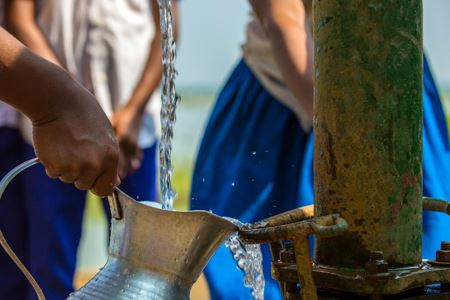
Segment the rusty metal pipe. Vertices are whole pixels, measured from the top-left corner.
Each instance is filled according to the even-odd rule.
[[[316,244],[316,259],[319,264],[337,267],[362,268],[368,259],[371,250],[382,250],[390,267],[417,265],[421,262],[422,220],[422,0],[315,0],[314,7],[315,80],[314,143],[314,164],[315,216],[321,216],[339,213],[349,224],[348,232],[336,238],[318,238]]]
[[[281,225],[274,227],[270,227],[244,230],[240,230],[239,235],[240,239],[245,243],[250,244],[257,244],[273,242],[284,240],[293,240],[301,236],[306,237],[307,235],[314,234],[318,236],[326,236],[335,235],[346,230],[347,228],[347,224],[345,220],[336,215],[330,215],[285,225]]]
[[[440,212],[445,213],[450,215],[450,206],[448,201],[434,198],[427,197],[423,197],[423,209],[429,211]]]
[[[310,205],[308,206],[300,207],[268,218],[253,224],[252,228],[265,227],[271,227],[288,224],[301,221],[303,220],[312,218],[314,215],[314,205]]]
[[[312,263],[310,259],[310,252],[308,240],[304,238],[293,240],[294,245],[298,277],[301,287],[300,291],[301,299],[318,300],[316,287],[314,283],[312,269],[313,271]]]

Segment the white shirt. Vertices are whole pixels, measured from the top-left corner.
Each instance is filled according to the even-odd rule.
[[[149,0],[63,0],[41,0],[38,4],[37,20],[39,25],[44,32],[58,57],[73,76],[87,88],[93,92],[107,115],[111,115],[116,108],[127,103],[145,67],[150,48],[150,44],[155,34],[155,29]],[[158,139],[160,130],[159,114],[161,102],[159,91],[156,91],[149,101],[143,121],[139,139],[139,146],[143,148],[150,147]]]
[[[18,123],[18,113],[10,106],[4,102],[0,100],[0,127],[13,127],[13,128],[17,127]],[[0,0],[0,25],[4,24],[3,23],[3,21],[4,5],[3,0]]]
[[[246,35],[246,39],[242,47],[244,60],[264,88],[275,98],[291,110],[296,116],[300,124],[305,131],[311,130],[312,124],[312,120],[305,111],[298,100],[286,85],[274,57],[271,43],[256,15],[252,13],[252,20],[247,24]]]

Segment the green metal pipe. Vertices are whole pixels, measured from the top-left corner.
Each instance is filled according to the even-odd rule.
[[[363,268],[370,251],[383,251],[385,259],[391,267],[414,265],[421,263],[422,218],[422,0],[314,0],[315,76],[315,108],[314,125],[315,143],[314,156],[316,216],[339,213],[349,223],[349,230],[345,235],[333,238],[317,238],[316,259],[319,264],[350,268]]]

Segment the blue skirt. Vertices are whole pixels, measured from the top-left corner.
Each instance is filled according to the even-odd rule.
[[[303,131],[293,113],[268,93],[261,85],[243,61],[238,64],[219,96],[206,129],[199,151],[194,171],[191,195],[191,208],[209,210],[220,215],[236,218],[243,222],[252,222],[307,204],[299,198],[298,183],[300,179],[306,141],[309,133]],[[242,284],[243,276],[242,272],[236,269],[236,265],[228,250],[223,245],[211,260],[205,270],[211,292],[212,299],[249,299],[250,293]],[[266,284],[265,295],[267,299],[282,299],[278,285],[271,277],[270,272],[271,256],[267,246],[263,249]]]
[[[424,119],[423,142],[423,193],[426,196],[450,200],[450,151],[448,131],[445,115],[441,103],[440,98],[429,67],[427,60],[424,58],[424,78],[423,101]],[[440,248],[440,241],[450,241],[450,217],[443,213],[429,212],[424,212],[423,221],[423,258],[434,259],[436,250]]]

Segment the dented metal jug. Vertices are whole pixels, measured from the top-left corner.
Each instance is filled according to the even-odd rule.
[[[237,226],[227,220],[206,211],[190,211],[186,212],[163,210],[136,201],[117,189],[112,196],[108,198],[112,214],[112,220],[108,260],[106,264],[95,277],[79,290],[69,295],[68,299],[110,300],[119,299],[189,299],[190,289],[200,275],[210,258],[231,232],[238,230]],[[4,239],[0,230],[0,244],[8,253],[33,286],[40,300],[45,299],[39,287]],[[9,173],[0,184],[0,197],[6,186],[13,177],[38,161],[34,160],[23,164]]]
[[[118,190],[109,198],[112,215],[112,226],[109,251],[109,257],[106,265],[93,279],[78,291],[74,292],[68,299],[99,299],[103,300],[118,299],[189,299],[190,289],[199,276],[212,255],[232,231],[237,230],[236,226],[230,222],[211,213],[202,211],[183,212],[163,210],[145,205],[134,200]]]

